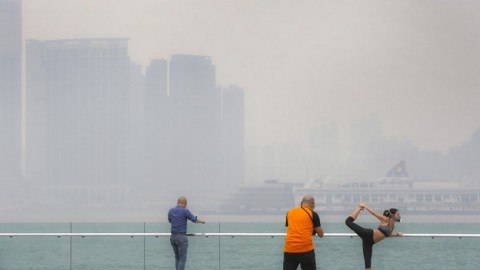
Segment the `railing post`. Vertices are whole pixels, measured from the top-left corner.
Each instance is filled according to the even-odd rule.
[[[72,235],[70,235],[70,270],[72,270]],[[73,233],[72,228],[72,223],[70,223],[70,233]]]
[[[218,237],[218,262],[219,270],[221,269],[221,249],[220,245],[221,243],[220,241],[221,237]],[[218,233],[221,233],[221,224],[219,221],[218,229],[219,227],[218,231],[219,229]]]
[[[448,270],[448,238],[445,238],[445,269]],[[448,224],[445,224],[445,234],[448,234]]]
[[[144,234],[143,239],[144,245],[143,260],[144,270],[146,269],[146,237]],[[144,227],[144,233],[146,233],[146,223],[143,223]]]

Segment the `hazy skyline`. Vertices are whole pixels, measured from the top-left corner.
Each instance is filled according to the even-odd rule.
[[[235,84],[245,89],[245,136],[247,145],[296,143],[305,145],[310,130],[334,122],[338,124],[342,138],[348,139],[348,128],[351,120],[376,115],[382,122],[385,137],[409,137],[419,148],[445,151],[466,141],[480,125],[480,80],[477,75],[480,70],[480,57],[478,51],[480,36],[480,18],[476,15],[480,2],[468,1],[303,1],[182,1],[128,0],[23,0],[24,39],[65,39],[121,37],[129,38],[129,53],[133,61],[141,63],[144,70],[151,60],[160,58],[169,59],[172,54],[180,53],[210,56],[217,69],[216,80],[219,85]]]

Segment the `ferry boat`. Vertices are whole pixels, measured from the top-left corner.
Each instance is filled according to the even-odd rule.
[[[358,182],[335,182],[320,180],[312,180],[305,183],[303,187],[296,187],[293,191],[296,202],[306,194],[311,194],[316,198],[317,210],[323,212],[329,212],[333,213],[338,212],[351,211],[352,207],[360,202],[365,202],[375,208],[395,207],[411,214],[439,214],[446,213],[450,214],[455,213],[461,214],[476,213],[480,213],[480,189],[457,182],[422,181],[411,178],[408,174],[405,167],[405,162],[401,161],[395,166],[383,177],[374,181]]]
[[[374,208],[385,208],[394,207],[410,214],[480,214],[480,188],[458,182],[434,181],[417,180],[409,176],[406,169],[405,162],[401,161],[387,172],[385,176],[373,181],[341,181],[334,179],[314,179],[303,184],[289,183],[282,183],[275,180],[268,180],[261,186],[242,188],[225,200],[217,212],[224,214],[284,214],[286,210],[299,203],[306,194],[313,195],[316,199],[316,210],[325,214],[343,214],[352,210],[352,208],[360,202],[365,202]]]

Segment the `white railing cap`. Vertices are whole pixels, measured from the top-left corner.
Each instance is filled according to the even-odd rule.
[[[82,237],[89,236],[128,236],[132,237],[139,236],[170,236],[170,233],[90,233],[87,232],[83,233],[0,233],[0,237],[28,236],[55,236],[59,237],[64,236],[78,236]],[[287,234],[285,233],[187,233],[187,236],[204,236],[234,237],[236,236],[245,237],[268,236],[266,237],[284,236]],[[469,238],[480,238],[480,234],[450,234],[428,233],[424,233],[420,234],[416,233],[404,233],[402,237],[429,237],[433,238],[438,237]],[[327,237],[357,237],[357,235],[353,233],[325,233],[324,236]]]

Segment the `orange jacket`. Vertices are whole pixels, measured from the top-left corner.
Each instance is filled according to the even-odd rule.
[[[305,207],[302,210],[301,206],[290,210],[287,214],[287,224],[288,224],[284,248],[284,252],[291,253],[301,253],[310,251],[314,249],[314,246],[312,238],[313,226],[312,218],[313,214],[311,210]]]

